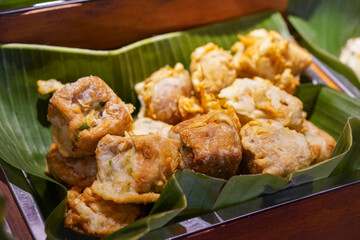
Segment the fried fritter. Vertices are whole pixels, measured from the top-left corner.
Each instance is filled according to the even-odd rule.
[[[240,136],[240,123],[234,111],[219,110],[217,111],[212,111],[208,114],[202,115],[180,123],[172,128],[173,132],[180,135],[181,141],[183,145],[181,149],[181,153],[183,160],[180,166],[181,169],[189,169],[211,176],[227,179],[234,175],[242,158],[242,150]]]
[[[142,203],[155,202],[158,198],[167,181],[171,176],[177,167],[180,160],[179,149],[180,145],[177,141],[155,135],[140,135],[123,137],[107,135],[99,143],[96,151],[96,155],[98,170],[97,177],[92,186],[94,192],[106,200],[112,200],[118,203]]]
[[[90,186],[95,179],[97,170],[95,155],[82,158],[66,158],[61,155],[58,150],[55,144],[52,144],[50,151],[46,156],[46,160],[47,166],[49,173],[53,176],[55,180],[66,183],[71,186],[75,186],[83,188]]]
[[[179,110],[181,114],[182,118],[182,120],[187,120],[200,115],[205,112],[199,100],[194,96],[191,97],[181,97],[179,100]]]
[[[266,173],[285,177],[293,172],[309,166],[312,160],[312,153],[304,135],[288,128],[282,126],[282,124],[273,120],[255,119],[243,126],[241,130],[241,140],[244,151],[243,162],[242,166],[246,167],[251,174],[256,174]]]
[[[61,155],[65,157],[70,157],[77,158],[94,155],[97,143],[105,134],[122,135],[129,130],[133,122],[131,115],[132,108],[126,105],[111,89],[106,83],[99,78],[94,76],[82,78],[54,93],[50,101],[48,109],[48,119],[51,123],[52,135],[52,140],[57,146]]]
[[[345,45],[342,49],[341,52],[340,57],[339,57],[341,62],[349,66],[355,72],[358,77],[360,77],[360,37],[356,37],[358,38],[352,38],[348,39]]]
[[[189,73],[188,72],[181,63],[177,63],[174,68],[166,66],[153,73],[151,76],[144,81],[135,85],[135,89],[142,106],[139,113],[138,118],[147,117],[165,122],[169,124],[176,124],[182,120],[181,114],[179,108],[179,100],[181,96],[187,97],[191,97],[192,86]]]
[[[230,107],[234,108],[242,124],[244,124],[253,119],[261,118],[278,120],[284,126],[297,130],[301,130],[304,118],[303,113],[303,103],[297,98],[289,94],[270,83],[270,81],[259,78],[254,78],[254,80],[244,78],[246,79],[238,79],[230,86],[222,90],[218,96],[223,101],[226,108]]]
[[[201,92],[217,94],[224,88],[232,84],[236,77],[236,72],[235,67],[232,61],[232,56],[229,51],[226,51],[211,42],[205,45],[197,48],[191,55],[191,62],[190,69],[192,77],[192,82],[196,92],[201,93]]]
[[[296,86],[300,84],[299,80],[299,76],[311,62],[311,56],[307,51],[285,39],[278,33],[274,31],[268,31],[264,29],[257,29],[246,35],[239,35],[240,42],[236,42],[232,47],[232,49],[235,53],[233,60],[237,71],[237,76],[242,78],[247,77],[251,78],[256,76],[270,80],[275,85],[289,93],[294,95],[296,88]]]
[[[336,142],[334,138],[324,131],[320,129],[310,122],[306,120],[305,120],[304,124],[306,129],[305,133],[304,133],[307,141],[313,154],[313,159],[312,163],[316,163],[329,159],[336,144]]]
[[[65,217],[64,225],[73,230],[82,234],[90,235],[99,237],[103,237],[116,231],[144,216],[145,216],[145,209],[143,205],[131,204],[119,204],[112,201],[106,200],[103,199],[94,193],[90,187],[86,188],[82,194],[81,189],[75,187],[68,191],[68,196],[67,201],[69,210]]]
[[[172,125],[170,125],[161,121],[154,120],[150,118],[140,118],[135,121],[130,132],[130,134],[137,135],[145,135],[152,134],[161,136],[167,138],[169,137],[169,132],[171,129]]]

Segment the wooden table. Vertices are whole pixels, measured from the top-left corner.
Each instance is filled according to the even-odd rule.
[[[34,238],[22,214],[17,201],[13,194],[13,190],[11,188],[11,184],[2,169],[0,169],[0,190],[3,194],[6,200],[5,224],[5,228],[7,232],[15,237],[19,240],[30,240]]]
[[[290,239],[294,240],[315,239],[339,240],[352,239],[360,239],[360,181],[356,184],[335,190],[316,196],[286,204],[263,212],[254,214],[247,217],[214,227],[208,230],[193,234],[181,239],[194,239],[198,240],[221,239]]]

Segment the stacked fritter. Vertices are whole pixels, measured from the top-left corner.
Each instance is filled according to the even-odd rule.
[[[68,193],[69,210],[65,219],[65,225],[80,233],[103,236],[119,229],[145,215],[145,204],[155,202],[174,171],[188,169],[214,177],[228,179],[237,174],[257,174],[266,173],[286,177],[293,172],[329,158],[335,145],[333,138],[305,119],[302,102],[293,95],[299,82],[299,76],[311,62],[309,53],[284,39],[277,32],[260,29],[239,37],[239,41],[232,48],[234,55],[212,43],[197,48],[191,55],[190,73],[180,62],[173,67],[166,66],[153,73],[150,77],[134,86],[142,106],[134,123],[131,114],[133,107],[124,103],[102,80],[96,77],[87,77],[65,86],[54,94],[50,101],[48,117],[52,125],[53,146],[47,156],[48,169],[54,178],[74,187]],[[46,89],[59,88],[58,84],[52,83]]]
[[[47,165],[49,171],[55,179],[64,183],[71,188],[68,193],[68,211],[65,218],[65,226],[84,234],[88,234],[101,237],[109,234],[146,215],[145,204],[155,202],[158,198],[168,179],[172,175],[180,160],[179,151],[180,146],[177,141],[155,135],[142,135],[132,136],[127,134],[133,127],[133,120],[131,114],[133,106],[125,103],[118,97],[104,81],[97,77],[89,76],[64,86],[53,94],[48,107],[48,119],[51,123],[53,144],[47,156]]]

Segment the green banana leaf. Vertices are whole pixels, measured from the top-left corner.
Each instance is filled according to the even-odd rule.
[[[289,21],[300,35],[302,39],[301,44],[311,52],[319,59],[351,81],[356,87],[360,89],[360,78],[347,66],[341,63],[338,58],[342,48],[348,39],[354,37],[360,37],[360,1],[356,0],[348,0],[344,1],[336,0],[289,0],[287,12]]]
[[[0,46],[0,158],[15,168],[23,170],[32,175],[36,192],[42,202],[50,201],[46,194],[51,186],[57,206],[53,209],[46,221],[46,233],[50,239],[87,239],[64,229],[62,223],[66,208],[66,189],[45,174],[45,156],[51,144],[49,124],[46,120],[47,105],[50,96],[41,96],[37,91],[36,80],[55,78],[63,82],[72,82],[83,76],[95,75],[105,80],[124,101],[133,103],[138,109],[139,105],[135,92],[132,90],[135,83],[142,81],[153,72],[167,64],[172,66],[177,62],[182,62],[185,66],[189,66],[191,52],[197,47],[211,41],[228,50],[237,39],[236,34],[246,33],[255,28],[263,28],[276,30],[286,38],[291,38],[284,21],[279,13],[267,12],[191,30],[167,34],[140,41],[117,50],[107,51],[99,51],[35,45],[15,44],[8,44]],[[241,202],[265,193],[270,193],[289,185],[289,179],[281,179],[267,175],[260,175],[252,177],[244,176],[236,177],[228,182],[188,171],[175,173],[169,181],[156,204],[152,208],[150,215],[106,237],[106,239],[136,239],[164,225],[171,220],[182,219],[233,203],[226,202],[226,187],[232,183],[243,186],[238,195]],[[341,136],[341,131],[350,115],[359,116],[358,112],[352,111],[352,106],[360,106],[358,101],[324,87],[304,85],[298,91],[311,120],[323,129],[327,130],[336,138],[340,136],[336,154],[333,159],[298,173],[294,174],[292,186],[325,177],[333,172],[334,168],[341,165],[334,161],[343,157],[351,145],[350,128]],[[323,97],[327,92],[330,98],[340,95],[345,106],[332,102],[343,114],[336,114],[329,116],[323,113],[322,106],[327,106],[328,101]],[[336,170],[340,172],[358,167],[358,156],[354,153],[350,169],[346,165]],[[38,179],[44,179],[49,185]],[[243,195],[244,190],[250,191]]]

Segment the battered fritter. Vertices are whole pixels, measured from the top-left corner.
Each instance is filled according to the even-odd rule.
[[[336,142],[334,138],[324,131],[320,129],[310,122],[306,120],[305,120],[304,124],[306,129],[305,133],[304,133],[307,141],[313,154],[313,158],[312,163],[316,163],[329,159],[336,144]]]
[[[220,92],[219,97],[224,103],[224,107],[233,107],[235,110],[242,124],[244,124],[253,119],[262,118],[278,120],[282,125],[299,131],[303,128],[302,124],[304,119],[303,104],[299,99],[293,96],[273,85],[272,85],[270,81],[259,78],[254,78],[254,80],[245,78],[246,79],[238,79],[230,86],[224,89]]]
[[[57,145],[59,151],[62,156],[77,158],[94,155],[97,143],[105,134],[124,135],[124,132],[129,130],[133,121],[131,114],[132,108],[126,105],[111,89],[106,83],[99,78],[94,76],[82,78],[54,93],[50,101],[48,109],[48,119],[51,123],[52,137],[53,142]]]
[[[142,106],[138,116],[138,118],[147,117],[165,122],[169,124],[175,124],[181,121],[182,117],[179,108],[179,101],[180,97],[191,97],[192,91],[192,86],[189,73],[188,72],[181,63],[177,63],[174,68],[166,66],[153,73],[151,76],[144,81],[135,85],[135,89]]]
[[[152,134],[161,136],[167,138],[169,137],[169,131],[171,130],[172,126],[172,125],[165,123],[161,121],[154,120],[150,118],[140,118],[135,121],[131,129],[130,134],[135,135],[145,135]]]
[[[97,170],[95,155],[82,158],[66,158],[61,155],[58,150],[55,144],[52,144],[50,151],[46,156],[46,161],[48,170],[51,175],[58,181],[65,183],[70,186],[75,186],[83,188],[90,186],[95,179]]]
[[[145,216],[145,209],[143,205],[131,204],[119,204],[112,201],[106,200],[103,199],[94,193],[91,188],[86,188],[82,194],[81,189],[75,187],[68,191],[68,196],[67,201],[69,210],[65,217],[64,225],[79,233],[89,235],[100,237],[103,237],[116,231],[135,221],[140,218]]]
[[[232,49],[235,53],[233,60],[237,71],[237,76],[242,78],[247,77],[251,78],[256,76],[270,80],[275,85],[291,94],[295,93],[296,86],[300,84],[299,79],[300,74],[311,64],[311,55],[305,50],[285,39],[278,33],[274,31],[268,31],[264,29],[257,29],[246,35],[240,35],[237,37],[241,40],[232,46]]]
[[[180,123],[172,128],[173,132],[180,135],[181,141],[183,145],[181,149],[181,153],[183,160],[180,166],[181,169],[190,169],[197,172],[203,173],[210,176],[227,179],[234,175],[242,158],[242,150],[240,136],[240,123],[236,115],[233,111],[217,110],[219,111],[213,111],[207,114],[193,118],[189,120]]]
[[[232,84],[236,77],[236,70],[234,65],[232,61],[232,56],[229,51],[226,51],[211,42],[205,45],[197,48],[191,55],[191,59],[190,72],[191,70],[192,81],[195,91],[199,93],[203,92],[216,94],[220,92],[221,89],[228,86]]]
[[[181,114],[182,118],[182,120],[187,120],[200,115],[204,113],[204,108],[202,107],[200,102],[199,99],[194,96],[190,97],[184,97],[182,96],[179,100],[179,110]]]
[[[180,145],[177,141],[155,135],[138,135],[123,137],[108,135],[100,141],[96,150],[96,155],[98,170],[96,179],[91,187],[95,193],[107,200],[112,200],[118,203],[142,203],[155,202],[158,198],[167,181],[171,176],[177,167],[180,160],[179,149]]]
[[[50,93],[55,92],[61,89],[67,85],[69,84],[64,85],[60,82],[55,79],[50,79],[48,80],[39,80],[37,81],[38,91],[39,93],[44,95]]]
[[[285,177],[295,171],[308,167],[311,163],[313,158],[312,153],[304,135],[288,128],[282,126],[282,124],[273,120],[255,119],[243,126],[241,130],[241,142],[244,149],[243,164],[251,174],[257,174],[266,173]]]

